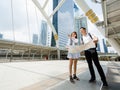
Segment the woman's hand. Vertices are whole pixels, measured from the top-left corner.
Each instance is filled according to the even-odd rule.
[[[67,36],[71,39],[75,39],[75,37],[73,37],[70,35]]]

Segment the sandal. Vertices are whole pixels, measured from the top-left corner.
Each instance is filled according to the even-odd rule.
[[[70,76],[70,81],[71,83],[75,83],[74,78],[73,80],[72,76]]]
[[[75,79],[79,81],[81,80],[75,75],[77,74],[73,74],[73,79]]]

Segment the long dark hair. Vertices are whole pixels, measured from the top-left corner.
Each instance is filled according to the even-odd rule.
[[[77,38],[77,32],[75,32],[75,31],[71,33],[71,37],[73,33],[76,34],[76,37],[74,38]]]

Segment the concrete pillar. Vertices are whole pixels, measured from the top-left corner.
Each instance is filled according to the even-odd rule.
[[[21,59],[23,59],[24,51],[21,56]]]
[[[50,60],[50,53],[51,55],[50,51],[51,53],[50,49],[48,55],[48,60]]]
[[[7,51],[6,55],[6,59],[8,59],[8,56],[9,52]]]
[[[13,57],[13,52],[15,45],[16,44],[13,44],[10,52],[10,63],[12,61]]]
[[[32,60],[34,60],[35,54],[34,52],[32,55]]]
[[[12,61],[13,57],[13,49],[11,49],[10,56],[10,63]]]
[[[30,60],[31,51],[32,50],[28,49],[28,59]]]
[[[60,51],[61,50],[57,49],[57,59],[60,60]]]
[[[43,59],[42,49],[41,51],[40,49],[40,59]]]

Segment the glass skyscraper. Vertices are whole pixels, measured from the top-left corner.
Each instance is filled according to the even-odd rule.
[[[74,4],[73,0],[66,0],[62,7],[59,9],[58,14],[58,29],[59,43],[60,48],[61,47],[65,47],[68,39],[68,34],[72,34],[70,33],[74,31],[74,14],[73,7],[74,9]],[[58,0],[59,2],[62,0]]]
[[[80,43],[81,36],[80,32],[80,28],[83,27],[87,28],[85,29],[88,30],[87,22],[87,18],[84,16],[75,16],[74,28],[78,35],[79,43]]]
[[[53,16],[52,22],[55,29],[58,34],[58,10]],[[51,45],[52,46],[56,46],[56,45],[53,33],[52,32]],[[55,9],[58,4],[58,0],[53,0],[53,11]]]
[[[3,39],[3,34],[0,34],[0,39]]]
[[[68,34],[71,34],[72,31],[74,31],[74,14],[73,7],[74,9],[74,4],[73,0],[66,0],[62,6],[58,11],[53,17],[53,24],[55,28],[57,33],[58,33],[59,43],[59,47],[65,47],[68,39]],[[53,0],[53,9],[56,7],[61,0]],[[53,39],[52,40],[52,46],[55,46],[55,43]]]
[[[46,47],[47,39],[47,22],[46,21],[42,21],[41,24],[41,30],[40,39],[39,43],[42,45],[45,45]]]
[[[101,52],[100,46],[100,42],[98,42],[97,45],[97,51],[100,52]]]
[[[33,41],[32,39],[33,44],[38,44],[38,35],[37,34],[33,34]]]
[[[48,31],[47,34],[47,44],[45,45],[50,46],[51,46],[51,31]]]
[[[102,39],[104,51],[104,53],[108,53],[108,49],[106,43],[105,44],[105,39]]]

